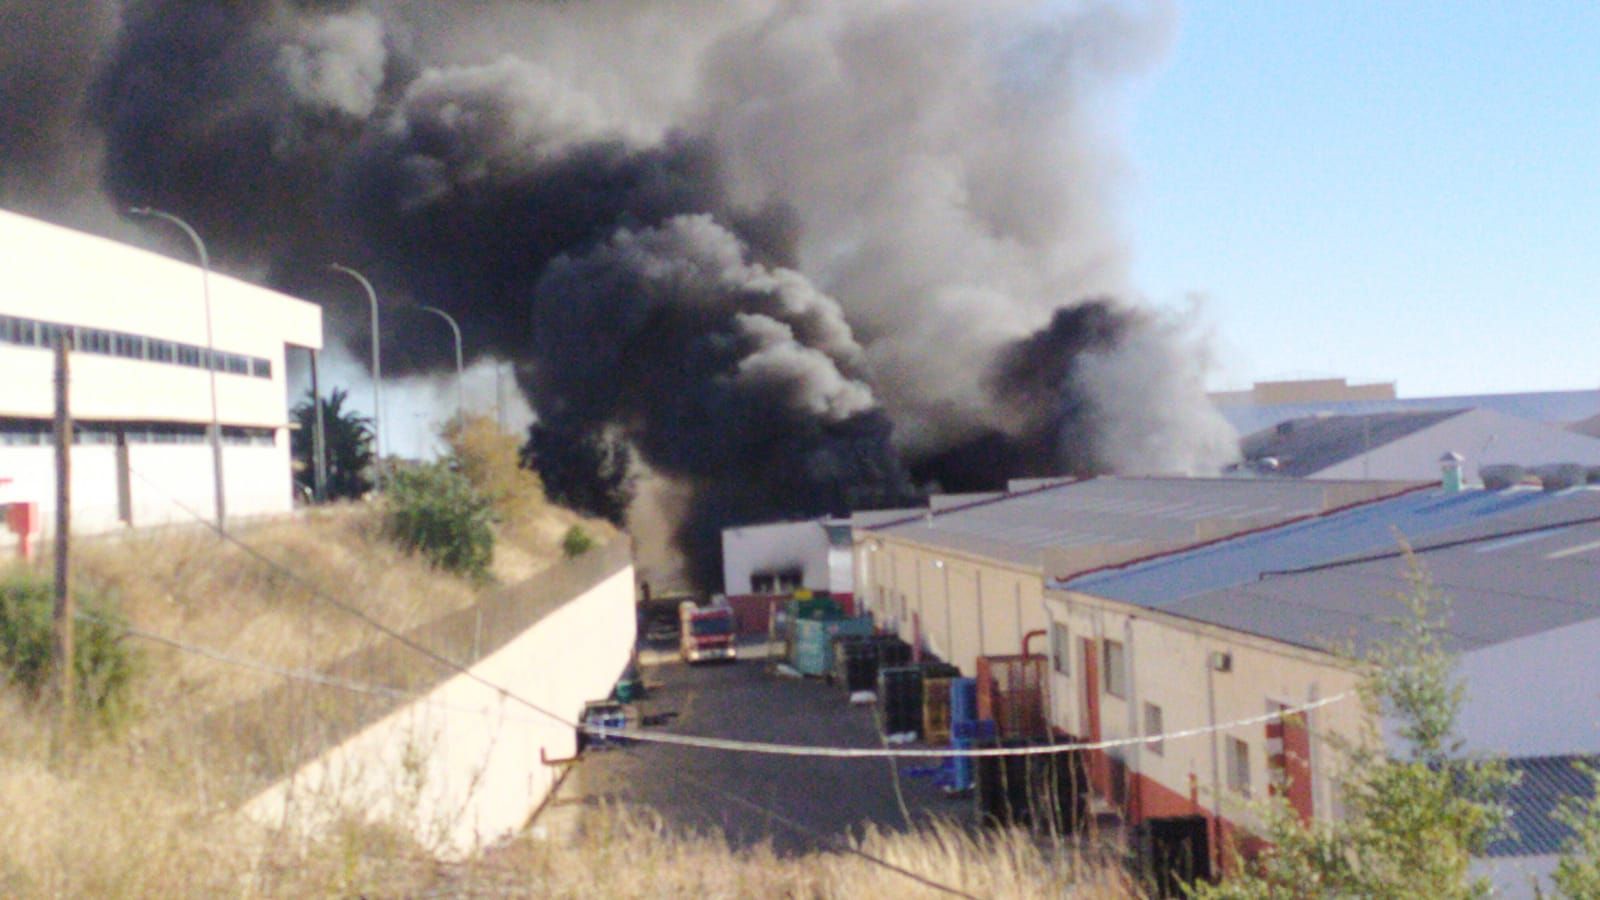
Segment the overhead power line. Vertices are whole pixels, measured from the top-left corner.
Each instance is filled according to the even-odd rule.
[[[314,596],[419,654],[497,693],[500,697],[512,700],[546,717],[576,730],[585,730],[604,735],[605,729],[589,729],[541,706],[473,672],[466,667],[430,649],[379,621],[350,604],[330,596],[316,585],[219,527],[212,527],[221,538],[304,587]],[[835,850],[859,857],[872,864],[933,889],[955,896],[978,900],[974,895],[941,883],[862,850],[834,836],[822,834],[787,816],[749,799],[700,782],[682,773],[667,769],[662,774],[680,783],[712,791],[737,804],[760,812],[774,821]],[[169,495],[169,499],[198,521],[205,523],[205,519]]]

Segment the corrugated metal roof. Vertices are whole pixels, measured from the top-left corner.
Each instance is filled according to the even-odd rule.
[[[1197,541],[1204,526],[1224,518],[1254,525],[1322,512],[1329,500],[1328,482],[1277,480],[1106,477],[1057,484],[967,505],[880,528],[883,534],[907,538],[922,544],[1034,566],[1045,549],[1141,541]]]
[[[1563,799],[1570,798],[1583,800],[1595,795],[1592,779],[1580,767],[1581,762],[1593,766],[1600,763],[1600,756],[1567,756],[1516,757],[1507,761],[1508,768],[1520,776],[1509,792],[1506,803],[1510,811],[1509,833],[1490,844],[1485,856],[1492,858],[1551,855],[1560,854],[1563,845],[1573,834],[1573,830],[1553,817]]]
[[[1561,527],[1563,523],[1600,517],[1600,491],[1578,490],[1553,494],[1530,490],[1498,492],[1472,491],[1449,496],[1433,491],[1402,496],[1122,568],[1082,576],[1064,583],[1067,589],[1118,600],[1296,644],[1320,648],[1345,642],[1358,650],[1391,632],[1389,623],[1401,610],[1393,596],[1406,587],[1405,561],[1397,556],[1399,539],[1408,539],[1434,582],[1451,601],[1451,616],[1446,629],[1456,650],[1470,650],[1600,616],[1600,521]],[[1285,571],[1332,563],[1337,565],[1306,571]]]
[[[1276,474],[1293,477],[1307,477],[1468,411],[1464,409],[1376,413],[1363,415],[1314,416],[1287,420],[1241,439],[1241,453],[1248,462],[1257,462],[1268,457],[1277,461]]]

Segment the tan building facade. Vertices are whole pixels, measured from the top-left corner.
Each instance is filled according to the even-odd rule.
[[[1137,742],[1090,754],[1090,776],[1097,792],[1119,807],[1129,821],[1203,815],[1213,830],[1211,846],[1218,847],[1217,823],[1249,824],[1248,803],[1279,792],[1306,818],[1332,816],[1335,772],[1330,771],[1324,742],[1327,734],[1359,735],[1363,711],[1354,693],[1359,671],[1336,656],[1077,592],[1050,590],[1045,595],[1051,618],[1050,711],[1057,735],[1085,741],[1110,741],[1195,730],[1201,733],[1151,742]],[[1330,700],[1287,724],[1261,720],[1272,712]]]
[[[885,627],[971,674],[979,656],[1022,653],[1024,639],[1030,631],[1043,631],[1050,621],[1043,602],[1043,580],[1040,567],[923,545],[900,535],[872,535],[856,542],[857,600]],[[1042,642],[1035,649],[1043,653]]]

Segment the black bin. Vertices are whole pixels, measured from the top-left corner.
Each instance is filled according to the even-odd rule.
[[[923,672],[918,666],[879,668],[877,675],[878,701],[881,724],[885,734],[914,733],[921,736],[923,712]]]
[[[1072,833],[1078,831],[1088,819],[1089,803],[1087,772],[1081,751],[1064,750],[1044,753],[981,757],[975,759],[974,797],[980,822],[994,826],[1028,826],[1045,833]],[[1046,742],[1027,739],[1006,739],[987,742],[987,746],[1018,749],[1041,745]]]

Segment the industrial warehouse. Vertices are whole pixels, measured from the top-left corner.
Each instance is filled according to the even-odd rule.
[[[1437,482],[1238,477],[1218,479],[1124,478],[1015,482],[1002,494],[936,497],[926,509],[858,516],[852,577],[828,576],[841,598],[833,655],[818,657],[814,601],[790,602],[783,650],[796,670],[875,691],[885,729],[917,732],[929,746],[1055,746],[1067,751],[1012,768],[949,761],[942,783],[976,790],[979,815],[1038,824],[1041,816],[1101,834],[1129,831],[1179,880],[1220,873],[1230,850],[1261,825],[1251,804],[1278,794],[1305,821],[1339,817],[1337,766],[1328,739],[1357,739],[1366,728],[1353,659],[1394,633],[1403,609],[1396,599],[1421,577],[1449,603],[1444,642],[1458,658],[1466,699],[1458,720],[1465,753],[1504,757],[1521,779],[1509,798],[1510,828],[1474,867],[1513,897],[1553,871],[1566,828],[1550,817],[1561,797],[1586,790],[1580,766],[1592,756],[1600,708],[1589,688],[1600,672],[1586,662],[1600,614],[1593,588],[1600,576],[1600,494],[1589,483],[1593,467],[1485,465],[1489,485],[1464,479],[1459,454],[1444,453]],[[771,566],[786,554],[742,530],[725,537],[730,572]],[[876,623],[880,637],[864,640],[852,614]],[[795,523],[796,548],[811,542],[805,523]],[[985,783],[1008,777],[1025,792]]]

